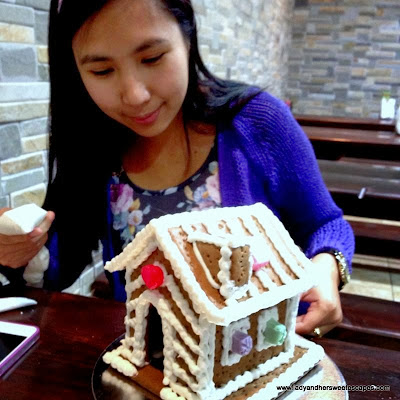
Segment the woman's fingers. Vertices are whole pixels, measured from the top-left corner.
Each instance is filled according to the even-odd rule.
[[[13,268],[18,268],[27,264],[40,250],[45,244],[48,238],[48,231],[55,218],[54,212],[48,211],[42,222],[28,234],[16,235],[4,235],[0,234],[0,264],[6,266]],[[2,208],[0,211],[0,215],[9,210],[9,208]]]
[[[6,235],[0,234],[0,245],[8,246],[9,245],[16,245],[21,243],[25,243],[29,241],[29,239],[27,235]]]
[[[48,232],[55,218],[55,213],[52,211],[48,211],[46,217],[38,227],[40,229],[44,232]]]
[[[47,240],[44,239],[36,245],[29,248],[23,248],[23,252],[19,251],[13,251],[2,255],[1,260],[1,264],[13,268],[18,268],[27,265],[32,258],[37,255]]]
[[[38,226],[34,228],[32,232],[30,232],[28,236],[33,239],[34,238],[36,238],[42,234],[48,232],[55,218],[55,216],[54,212],[50,211],[48,211],[45,218],[44,219]]]
[[[11,244],[5,245],[0,245],[0,264],[13,268],[17,268],[26,265],[40,250],[45,244],[47,240],[48,236],[47,232],[38,237],[35,241],[33,239],[29,239],[26,234],[24,236],[24,240]]]
[[[329,295],[318,287],[316,287],[311,289],[302,296],[302,300],[311,303],[306,314],[297,317],[296,324],[296,332],[299,334],[312,334],[315,328],[323,329],[324,333],[332,329],[340,323],[342,319],[342,312],[339,294],[338,296],[333,293]],[[332,292],[337,291],[337,288],[332,287]]]
[[[6,207],[2,208],[0,208],[0,216],[5,213],[5,212],[10,210],[12,208]]]

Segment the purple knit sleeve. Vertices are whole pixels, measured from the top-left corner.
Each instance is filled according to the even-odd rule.
[[[348,222],[344,220],[342,211],[334,202],[323,180],[311,143],[285,104],[278,104],[281,122],[277,124],[276,137],[277,145],[273,146],[276,152],[274,159],[279,161],[276,164],[276,171],[275,192],[280,204],[280,212],[284,223],[290,231],[296,242],[300,245],[307,256],[311,258],[317,254],[330,250],[339,250],[344,254],[350,266],[354,251],[354,235],[351,227]]]
[[[267,93],[263,93],[252,100],[237,117],[234,122],[234,129],[241,141],[244,151],[250,161],[247,166],[252,170],[248,173],[252,192],[256,192],[253,185],[260,186],[259,182],[263,181],[266,204],[277,214],[295,241],[309,257],[328,250],[337,250],[343,252],[350,266],[354,251],[354,235],[348,222],[344,220],[342,211],[334,202],[322,178],[311,143],[285,104]],[[255,175],[257,180],[252,179]]]

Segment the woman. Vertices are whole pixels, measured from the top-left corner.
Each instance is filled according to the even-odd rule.
[[[103,239],[104,260],[108,260],[121,250],[150,219],[167,213],[212,207],[242,205],[262,201],[282,220],[296,242],[315,263],[321,276],[320,285],[304,295],[304,300],[311,303],[306,314],[298,318],[297,331],[303,334],[313,332],[324,333],[340,322],[342,316],[339,295],[340,271],[334,255],[339,251],[350,262],[354,248],[353,233],[324,186],[310,143],[284,104],[258,88],[216,78],[204,66],[199,55],[193,10],[189,0],[88,0],[84,2],[52,1],[49,38],[51,94],[50,176],[55,177],[49,186],[45,208],[54,211],[56,216],[48,246],[52,255],[45,282],[46,287],[59,289],[72,284],[89,260],[91,251]],[[123,279],[116,274],[110,278],[117,298],[123,299]],[[50,211],[44,228],[38,230],[42,238],[53,217]]]

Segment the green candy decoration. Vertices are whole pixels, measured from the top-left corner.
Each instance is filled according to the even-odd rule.
[[[266,323],[266,328],[263,333],[265,342],[270,343],[274,345],[282,345],[287,335],[287,331],[286,326],[272,318]]]

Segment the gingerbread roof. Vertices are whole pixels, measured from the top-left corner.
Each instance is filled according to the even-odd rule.
[[[294,242],[278,218],[264,204],[258,203],[254,205],[188,212],[160,217],[151,221],[119,255],[106,264],[105,268],[111,272],[126,269],[128,286],[132,272],[146,264],[146,260],[158,249],[162,252],[175,279],[179,281],[181,286],[192,303],[194,311],[212,323],[226,325],[306,291],[313,286],[311,276],[312,264]]]

